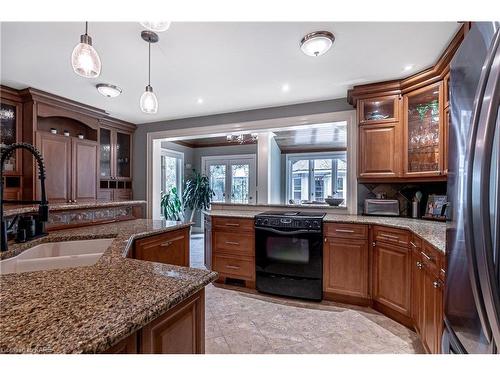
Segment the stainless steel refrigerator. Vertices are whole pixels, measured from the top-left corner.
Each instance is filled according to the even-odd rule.
[[[500,188],[500,150],[500,129],[499,110],[500,88],[500,22],[474,23],[453,59],[450,68],[451,121],[449,135],[448,199],[451,203],[452,217],[447,229],[447,273],[445,289],[445,328],[442,341],[442,353],[498,353],[500,348]]]

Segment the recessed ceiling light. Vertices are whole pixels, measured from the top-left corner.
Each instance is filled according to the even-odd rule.
[[[291,89],[290,88],[289,84],[283,84],[282,87],[282,92],[287,92]]]
[[[204,103],[204,99],[200,97],[200,98],[197,99],[197,103],[199,104],[203,104]]]
[[[322,55],[328,51],[331,47],[335,39],[334,35],[327,31],[318,31],[307,34],[303,37],[300,43],[301,50],[307,55],[313,57]]]
[[[151,31],[158,32],[163,32],[169,29],[171,22],[169,21],[143,21],[145,22],[140,22],[141,25],[147,29]]]
[[[98,92],[104,96],[112,98],[118,96],[122,93],[122,89],[117,86],[110,84],[101,83],[96,85],[96,90],[97,88]]]
[[[406,65],[404,68],[404,71],[408,71],[412,69],[413,69],[413,65],[411,63],[410,65]]]

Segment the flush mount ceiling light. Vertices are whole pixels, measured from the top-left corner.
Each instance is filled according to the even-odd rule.
[[[171,22],[169,21],[146,21],[144,22],[140,22],[141,25],[147,29],[154,32],[163,32],[169,29]]]
[[[92,46],[92,38],[88,34],[88,22],[85,22],[85,34],[81,35],[80,39],[80,43],[75,46],[72,53],[71,60],[72,67],[75,73],[86,78],[94,78],[100,76],[101,66],[101,62],[98,54]]]
[[[327,31],[318,31],[307,34],[303,37],[300,43],[301,50],[307,55],[315,57],[322,55],[328,51],[331,47],[335,39],[334,35]]]
[[[110,84],[101,83],[96,85],[96,88],[100,94],[107,97],[112,98],[119,96],[122,92],[122,89],[117,86]]]
[[[152,31],[142,31],[141,36],[148,44],[148,84],[145,89],[145,91],[142,95],[140,99],[140,107],[143,113],[153,114],[157,113],[158,109],[158,101],[156,95],[154,94],[152,86],[150,85],[151,69],[151,43],[156,43],[159,39],[158,35]]]

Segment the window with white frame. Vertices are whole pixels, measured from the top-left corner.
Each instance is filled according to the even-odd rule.
[[[325,198],[332,196],[346,199],[347,171],[347,151],[337,151],[326,153],[288,154],[286,158],[287,162],[287,189],[288,201],[293,201],[294,203],[311,202],[324,202]]]
[[[170,192],[173,187],[177,188],[177,191],[180,197],[182,192],[183,172],[183,154],[164,149],[161,150],[160,173],[160,191],[165,193]]]

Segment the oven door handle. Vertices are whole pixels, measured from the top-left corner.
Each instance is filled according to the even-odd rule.
[[[316,233],[317,234],[322,232],[320,231],[313,231],[305,229],[298,230],[292,231],[283,231],[272,228],[262,227],[256,227],[255,229],[269,232],[277,234],[290,235],[304,234],[308,234],[312,233],[312,234]]]

